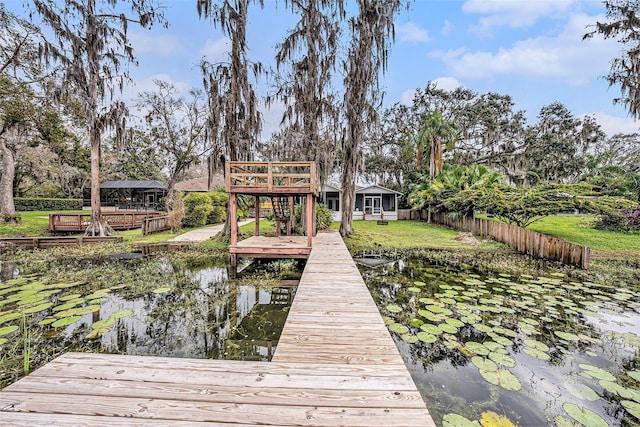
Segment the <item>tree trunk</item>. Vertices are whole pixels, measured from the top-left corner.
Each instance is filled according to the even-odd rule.
[[[344,237],[349,237],[352,233],[353,229],[352,224],[352,217],[355,205],[355,192],[354,171],[355,167],[353,163],[352,159],[345,159],[345,165],[342,177],[342,221],[340,227],[340,234]]]
[[[441,141],[437,138],[433,138],[430,149],[430,178],[435,178],[442,171],[443,165],[443,149]]]
[[[15,173],[15,163],[16,155],[15,148],[7,143],[4,137],[0,139],[0,149],[2,156],[2,174],[0,178],[0,216],[0,222],[5,221],[12,224],[16,224],[15,211],[15,207],[13,195],[13,188]]]
[[[85,235],[90,236],[107,236],[110,234],[111,228],[103,221],[101,213],[100,188],[100,142],[99,135],[91,135],[91,218],[90,223],[85,232]],[[96,133],[94,129],[92,133]]]

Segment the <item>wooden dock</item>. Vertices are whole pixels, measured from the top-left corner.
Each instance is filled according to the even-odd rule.
[[[67,353],[0,392],[0,425],[33,426],[41,425],[98,427],[103,426],[159,425],[168,426],[243,426],[256,425],[291,426],[434,426],[433,421],[383,322],[372,298],[339,235],[332,233],[318,233],[272,362],[253,362]]]

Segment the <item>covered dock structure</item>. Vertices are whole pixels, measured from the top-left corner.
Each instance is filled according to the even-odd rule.
[[[316,200],[318,193],[318,180],[315,162],[227,162],[225,166],[225,182],[226,190],[229,194],[231,240],[229,248],[232,266],[236,266],[239,257],[254,258],[308,258],[311,251],[312,241],[316,228],[315,220]],[[238,241],[238,198],[243,195],[253,197],[256,211],[260,210],[260,198],[271,198],[276,226],[276,236],[260,236],[260,220],[256,217],[254,237]],[[291,231],[295,228],[294,219],[294,204],[297,200],[302,206],[301,225],[303,236],[293,236]]]

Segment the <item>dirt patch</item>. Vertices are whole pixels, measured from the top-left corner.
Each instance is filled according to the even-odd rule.
[[[460,232],[457,236],[452,239],[466,244],[468,244],[473,246],[477,246],[481,244],[481,240],[480,242],[472,233],[468,232]]]

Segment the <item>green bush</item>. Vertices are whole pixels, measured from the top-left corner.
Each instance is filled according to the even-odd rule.
[[[318,204],[316,208],[316,220],[317,230],[325,230],[329,228],[333,220],[332,217],[332,211],[323,204]]]
[[[229,198],[227,193],[225,192],[214,191],[209,193],[208,194],[211,200],[211,205],[216,206],[226,207],[228,203]]]
[[[226,219],[226,214],[227,212],[226,207],[220,206],[212,206],[207,218],[207,224],[216,224],[223,223]]]
[[[211,200],[208,194],[192,192],[185,196],[183,200],[184,212],[184,226],[189,227],[206,226],[208,216],[212,209]]]
[[[15,198],[14,201],[16,211],[51,211],[74,210],[82,210],[82,199],[70,199],[48,198]]]

